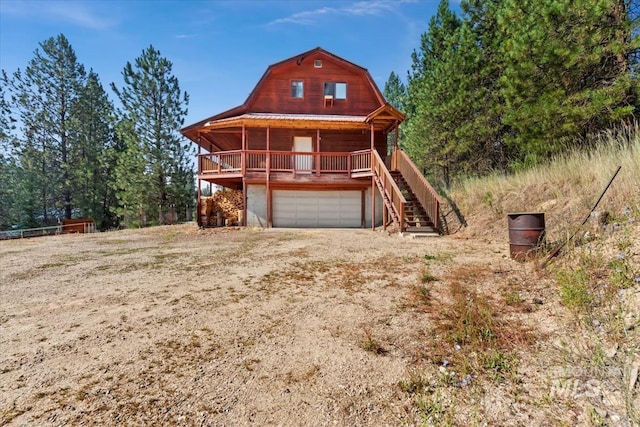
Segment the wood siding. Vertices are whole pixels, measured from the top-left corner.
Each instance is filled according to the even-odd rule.
[[[354,131],[320,130],[320,152],[350,152],[369,149],[371,145],[370,136],[370,132]],[[270,151],[289,151],[292,149],[294,136],[306,136],[312,138],[314,151],[316,151],[317,143],[317,130],[270,129],[269,133],[270,145]],[[256,129],[247,129],[247,149],[252,150],[267,150],[266,144],[267,130],[255,128]],[[380,132],[375,132],[375,148],[384,159],[386,155],[386,136]]]
[[[353,67],[349,67],[320,52],[315,52],[302,60],[298,66],[297,60],[283,64],[273,69],[263,82],[248,107],[248,111],[271,113],[306,114],[366,115],[380,106],[379,102],[373,89],[364,72]],[[324,82],[341,82],[347,84],[347,99],[334,99],[333,106],[324,106]],[[303,98],[292,98],[291,93],[291,83],[295,80],[304,81],[304,93]],[[313,65],[315,60],[322,60],[322,68],[317,68]]]

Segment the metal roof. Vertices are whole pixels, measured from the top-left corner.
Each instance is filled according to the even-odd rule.
[[[265,113],[247,113],[237,116],[218,120],[210,121],[204,124],[204,128],[214,125],[221,125],[229,122],[270,120],[279,121],[306,121],[352,123],[365,123],[368,116],[340,115],[299,114]]]

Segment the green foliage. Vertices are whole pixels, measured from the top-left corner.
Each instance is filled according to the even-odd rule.
[[[438,281],[438,278],[432,274],[427,266],[424,266],[422,270],[420,277],[420,281],[423,283]]]
[[[400,79],[399,76],[392,71],[385,85],[383,94],[387,102],[400,111],[404,110],[404,106],[407,95],[407,89]],[[396,139],[395,133],[390,133],[387,137],[388,152],[392,152]]]
[[[180,217],[184,216],[184,206],[192,207],[194,203],[193,173],[189,158],[192,154],[189,143],[184,143],[179,131],[187,111],[188,95],[180,90],[178,80],[172,73],[172,63],[160,54],[158,50],[150,46],[135,60],[135,64],[127,63],[123,71],[124,86],[120,89],[113,83],[112,88],[121,101],[123,108],[119,113],[118,136],[123,146],[123,155],[119,157],[116,172],[118,186],[117,197],[121,207],[120,212],[128,225],[146,225],[165,222],[164,214],[172,207],[176,209]]]
[[[0,182],[0,230],[6,229],[17,223],[17,216],[15,194],[16,183],[15,181],[17,169],[14,161],[9,154],[11,145],[13,127],[10,108],[9,104],[5,98],[5,89],[7,82],[7,74],[3,71],[0,77]]]
[[[412,56],[413,63],[408,75],[407,96],[403,104],[407,118],[401,129],[401,146],[429,178],[449,184],[452,178],[487,174],[495,170],[525,169],[578,144],[584,144],[587,137],[633,117],[639,104],[638,65],[639,38],[637,9],[626,0],[588,0],[579,4],[569,0],[509,0],[494,2],[479,0],[463,0],[460,5],[463,13],[460,18],[449,10],[449,1],[443,0]]]
[[[3,108],[2,136],[6,159],[3,160],[3,169],[10,165],[11,172],[4,182],[11,183],[11,195],[3,195],[12,205],[9,219],[0,221],[7,225],[36,226],[78,216],[94,218],[100,228],[113,226],[113,200],[110,173],[115,160],[107,154],[113,147],[111,118],[113,109],[95,73],[86,74],[83,65],[79,63],[71,45],[63,34],[43,41],[24,71],[17,70],[10,80],[3,71],[2,82],[11,92],[10,107],[22,126],[18,136],[5,125],[8,108]],[[3,95],[3,103],[9,103]]]
[[[580,268],[576,270],[559,270],[556,274],[556,280],[560,288],[562,303],[569,308],[581,311],[585,310],[593,300],[589,291],[588,280],[588,274],[584,269]]]
[[[36,210],[24,212],[24,222],[34,222],[38,216],[44,224],[56,217],[71,218],[74,208],[73,187],[75,163],[71,152],[75,143],[73,136],[78,123],[74,116],[74,105],[79,98],[86,76],[83,66],[78,62],[74,51],[66,37],[61,34],[43,41],[24,71],[19,70],[15,72],[11,81],[12,100],[23,127],[22,138],[18,141],[17,154],[22,172],[21,180],[25,185],[22,190],[37,190],[32,193],[23,193],[19,195],[21,207],[29,208],[38,206]]]
[[[76,142],[72,151],[75,166],[74,173],[74,190],[75,204],[80,216],[93,218],[100,229],[108,229],[116,226],[118,221],[116,216],[115,181],[113,176],[119,149],[116,142],[113,124],[115,111],[96,73],[91,70],[88,75],[87,81],[75,106],[75,118],[78,122],[77,132],[74,136]]]
[[[629,72],[629,54],[637,40],[632,40],[623,0],[586,0],[578,3],[568,0],[519,1],[508,0],[499,13],[499,29],[506,35],[500,50],[505,56],[505,65],[500,84],[507,108],[503,117],[504,122],[516,131],[508,141],[519,154],[518,158],[535,155],[545,158],[563,150],[568,141],[594,133],[630,116],[634,112],[632,87],[634,80]]]
[[[492,348],[481,354],[483,367],[489,375],[494,381],[503,381],[507,377],[513,378],[516,374],[518,363],[518,359],[513,354]]]

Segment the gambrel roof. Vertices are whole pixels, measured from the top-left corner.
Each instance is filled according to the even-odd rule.
[[[386,102],[383,95],[366,69],[321,48],[317,47],[269,66],[243,104],[207,118],[182,129],[182,133],[197,144],[199,135],[217,129],[237,128],[242,126],[337,129],[368,129],[372,126],[377,130],[388,131],[397,126],[406,116]],[[300,74],[297,67],[312,58],[323,58],[343,73],[355,76],[363,89],[354,95],[349,108],[357,108],[357,115],[350,111],[337,115],[335,110],[328,109],[319,111],[293,111],[290,104],[288,111],[275,111],[275,107],[269,108],[265,107],[265,99],[270,100],[264,94],[269,83],[278,75],[297,72],[296,77]],[[269,105],[279,108],[281,104],[272,100]],[[358,102],[358,98],[366,97],[366,103]],[[297,104],[309,110],[308,100],[306,104]],[[207,144],[202,144],[205,149]]]

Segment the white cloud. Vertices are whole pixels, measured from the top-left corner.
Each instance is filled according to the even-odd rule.
[[[329,15],[350,16],[381,16],[386,13],[393,12],[397,7],[401,3],[411,2],[412,0],[376,0],[372,1],[359,1],[349,5],[341,7],[322,7],[317,9],[295,13],[287,17],[276,19],[268,23],[267,26],[272,26],[284,24],[305,25],[312,25],[318,22],[321,17]]]
[[[5,14],[40,20],[45,19],[51,21],[57,21],[70,23],[78,26],[96,30],[101,30],[109,28],[116,25],[116,21],[111,17],[106,14],[91,9],[91,6],[99,4],[99,3],[76,1],[8,1],[0,0],[2,3],[2,12]]]

